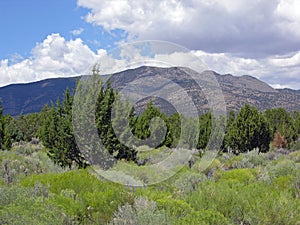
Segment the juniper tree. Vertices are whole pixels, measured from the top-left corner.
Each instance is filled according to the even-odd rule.
[[[258,148],[262,152],[269,151],[269,144],[271,140],[270,132],[269,127],[263,115],[254,107],[247,104],[243,107],[242,107],[233,123],[227,131],[227,142],[228,146],[236,152],[245,152],[253,150],[254,148]]]

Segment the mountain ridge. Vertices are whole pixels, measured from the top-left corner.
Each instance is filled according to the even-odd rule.
[[[282,107],[290,111],[300,111],[300,90],[286,89],[275,89],[256,78],[248,75],[236,76],[229,74],[220,75],[214,71],[204,71],[199,75],[204,76],[208,73],[213,73],[223,93],[226,104],[227,110],[231,109],[237,111],[246,103],[256,106],[260,110],[264,110],[268,108]],[[4,114],[9,114],[13,116],[17,116],[21,113],[25,114],[35,112],[39,112],[45,104],[50,104],[56,102],[57,98],[62,98],[64,92],[67,87],[72,91],[75,89],[76,83],[82,76],[61,78],[52,78],[29,83],[17,84],[11,84],[0,88],[0,97],[2,100]],[[120,90],[131,82],[135,82],[139,85],[146,85],[148,79],[148,88],[150,92],[159,91],[151,87],[150,81],[159,77],[169,80],[178,84],[190,94],[196,104],[197,110],[204,111],[208,109],[207,101],[205,101],[205,96],[190,76],[191,73],[197,73],[190,69],[179,67],[162,68],[158,67],[143,66],[134,69],[130,69],[116,73],[111,75],[110,78],[114,87]],[[171,98],[177,98],[180,104],[184,104],[180,97],[182,90],[178,90]],[[160,85],[164,88],[171,84],[166,83],[167,86]],[[139,104],[144,106],[144,103]]]

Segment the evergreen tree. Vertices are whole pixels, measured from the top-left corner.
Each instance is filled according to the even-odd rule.
[[[197,120],[197,118],[186,118],[183,116],[181,116],[182,126],[181,135],[181,139],[179,145],[185,148],[192,149],[193,149],[197,148],[199,137],[199,128]]]
[[[232,110],[230,110],[227,116],[227,125],[226,123],[227,127],[230,127],[233,123],[235,119],[235,112]]]
[[[6,126],[6,131],[12,141],[17,142],[21,141],[23,136],[21,132],[18,127],[17,120],[18,119],[11,117],[13,116],[7,115],[6,116],[5,122]]]
[[[203,114],[199,116],[199,134],[197,146],[198,149],[205,149],[207,145],[210,138],[211,131],[212,125],[212,113],[210,112]]]
[[[173,148],[177,146],[178,146],[180,137],[181,135],[181,118],[179,114],[178,113],[174,113],[167,118],[167,130],[168,130],[164,144],[168,147]]]
[[[93,70],[95,74],[87,79],[82,79],[77,83],[76,90],[76,95],[74,99],[72,113],[73,118],[74,134],[78,146],[85,159],[91,164],[101,166],[101,168],[110,168],[115,162],[114,158],[110,155],[108,151],[105,147],[105,143],[101,140],[105,135],[100,132],[105,125],[100,121],[104,120],[105,115],[104,115],[102,107],[104,96],[104,87],[103,82],[97,74],[96,75],[97,70]],[[104,130],[107,132],[107,129]]]
[[[75,163],[79,168],[83,168],[87,166],[87,164],[84,159],[76,143],[76,142],[73,130],[72,119],[72,110],[73,98],[70,94],[68,88],[65,92],[63,103],[62,104],[58,98],[56,105],[51,107],[45,106],[42,111],[42,117],[45,118],[44,122],[39,132],[40,138],[45,146],[48,150],[48,154],[51,159],[56,163],[63,167],[71,167]]]
[[[225,134],[221,148],[224,151],[228,151],[228,149],[230,146],[230,139],[228,134],[229,134],[228,130],[230,130],[230,129],[233,124],[235,120],[235,112],[232,110],[231,109],[227,115],[226,126],[226,130]]]
[[[9,122],[12,117],[10,115],[6,115],[4,118],[4,125],[5,123],[4,130],[4,142],[3,149],[8,150],[12,147],[12,143],[13,139],[10,133],[9,126],[8,127],[9,123]]]
[[[38,131],[42,125],[43,122],[40,117],[41,114],[39,113],[32,113],[24,115],[22,113],[17,117],[16,122],[16,127],[13,129],[16,129],[18,134],[18,140],[15,141],[26,141],[28,142],[32,140],[32,138],[36,138],[38,134],[37,135]]]
[[[298,135],[299,138],[300,132],[300,113],[298,111],[294,111],[292,115],[292,117],[294,121],[294,126]]]
[[[275,133],[278,132],[286,141],[288,146],[294,141],[297,139],[298,135],[297,129],[295,125],[294,121],[290,114],[283,108],[276,108],[274,109],[267,109],[264,114],[270,128],[271,132],[271,136],[274,137]]]
[[[127,110],[124,104],[119,98],[114,90],[111,85],[109,81],[104,89],[103,87],[98,96],[96,104],[96,124],[99,136],[103,143],[106,150],[117,159],[136,160],[136,154],[135,150],[128,145],[127,140],[120,141],[121,136],[124,139],[126,135],[118,132],[121,131],[125,132],[124,130],[126,118]],[[119,103],[115,106],[114,112],[113,107],[115,102]]]
[[[258,148],[262,152],[268,151],[269,147],[269,144],[271,140],[269,127],[262,114],[258,112],[258,110],[254,107],[248,105],[244,105],[246,106],[242,107],[233,123],[229,128],[227,132],[227,140],[229,147],[237,153],[241,152],[245,152],[253,150],[254,148]]]
[[[147,105],[145,110],[144,110],[142,114],[137,117],[134,127],[133,132],[136,137],[142,140],[146,140],[141,142],[142,145],[147,145],[154,148],[162,146],[165,144],[166,138],[168,131],[167,122],[167,118],[165,114],[164,114],[156,107],[155,106],[151,100]],[[165,125],[159,121],[161,120],[165,121]],[[159,119],[154,119],[156,118],[161,118]],[[150,126],[151,123],[151,128]]]

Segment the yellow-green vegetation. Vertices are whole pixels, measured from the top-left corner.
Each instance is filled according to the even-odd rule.
[[[14,147],[11,151],[0,151],[1,166],[0,171],[0,224],[142,224],[214,224],[218,225],[225,224],[296,224],[300,222],[300,168],[299,159],[300,151],[293,151],[288,154],[277,152],[259,153],[254,151],[236,156],[228,153],[218,156],[212,163],[207,170],[202,173],[198,171],[199,161],[196,162],[192,168],[186,166],[173,177],[161,183],[141,188],[127,187],[98,178],[88,169],[62,169],[50,161],[43,149],[37,145],[26,144]],[[137,179],[147,179],[147,174],[142,178],[142,167],[135,166]],[[119,167],[125,167],[121,163]]]

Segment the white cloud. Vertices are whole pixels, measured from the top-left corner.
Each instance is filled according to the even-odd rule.
[[[77,29],[70,31],[71,34],[75,36],[79,36],[81,34],[83,34],[81,33],[85,30],[82,28],[78,28],[80,29]]]
[[[274,84],[271,85],[271,86],[276,89],[278,89],[291,88],[287,85],[275,84]]]
[[[300,12],[299,14],[300,6],[300,1],[296,0],[281,0],[277,6],[276,11],[275,9],[275,14],[281,20],[278,22],[278,26],[283,30],[287,32],[287,35],[294,34],[296,34],[299,38],[300,34],[300,29],[299,31],[300,23]]]
[[[51,34],[42,43],[38,43],[31,52],[32,56],[29,58],[16,63],[10,64],[8,59],[1,60],[0,69],[0,84],[1,86],[12,83],[30,82],[53,77],[63,77],[79,75],[85,72],[91,64],[97,61],[100,56],[89,49],[89,47],[83,43],[81,39],[78,38],[74,40],[67,41],[58,34]],[[98,52],[102,54],[104,52]]]
[[[270,59],[270,63],[275,66],[280,67],[289,67],[298,66],[299,68],[300,62],[300,51],[299,51],[294,54],[289,56],[280,56]]]
[[[300,27],[299,0],[228,0],[224,1],[220,0],[187,0],[183,1],[177,0],[163,0],[159,1],[139,0],[118,0],[110,1],[78,0],[77,5],[90,9],[86,17],[86,21],[105,28],[107,30],[121,29],[127,31],[130,37],[138,36],[139,40],[151,39],[171,41],[182,45],[194,50],[203,50],[207,52],[221,53],[223,52],[239,54],[244,57],[257,55],[280,54],[286,53],[300,47]]]

